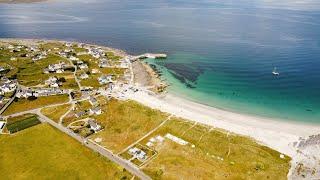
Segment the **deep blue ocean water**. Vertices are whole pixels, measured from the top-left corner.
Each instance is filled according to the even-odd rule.
[[[10,5],[0,5],[0,37],[61,39],[87,42],[110,46],[123,49],[133,54],[148,52],[165,52],[170,56],[164,61],[150,61],[158,66],[163,72],[163,77],[170,85],[170,92],[201,103],[233,111],[291,120],[320,123],[320,2],[309,0],[305,3],[297,3],[286,0],[280,0],[276,2],[268,2],[261,0],[224,1],[220,0],[211,1],[205,0],[194,1],[180,0],[171,1],[165,0],[148,1],[126,0],[120,2],[113,0],[78,1],[66,2],[58,1],[45,3]],[[271,73],[275,66],[280,73],[278,77]]]

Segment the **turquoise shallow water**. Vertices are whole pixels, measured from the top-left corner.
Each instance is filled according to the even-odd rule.
[[[318,107],[320,107],[319,91],[306,91],[307,84],[303,80],[305,76],[300,79],[296,77],[300,70],[289,67],[283,68],[278,68],[280,72],[280,76],[276,76],[272,75],[273,63],[268,61],[261,65],[251,64],[247,62],[222,62],[218,60],[216,62],[207,64],[208,59],[191,54],[185,53],[172,54],[167,60],[159,60],[147,59],[146,62],[155,65],[162,73],[162,79],[171,85],[167,90],[173,94],[203,104],[235,112],[286,120],[303,121],[313,123],[319,123],[320,115]],[[171,69],[165,68],[166,64],[170,64],[170,62],[179,63],[183,64],[190,63],[193,59],[197,59],[197,63],[204,63],[204,68],[206,71],[199,75],[195,83],[190,82],[195,87],[189,87],[175,76]],[[312,76],[312,74],[306,73],[306,76]],[[197,65],[193,64],[189,66],[197,67]],[[181,68],[185,71],[192,71],[187,69]],[[252,69],[253,67],[258,69]]]
[[[155,0],[151,1],[141,0],[96,0],[92,1],[79,0],[75,1],[56,1],[45,3],[10,5],[0,5],[0,37],[62,39],[95,43],[122,49],[134,54],[139,54],[147,52],[166,52],[169,56],[167,60],[152,62],[161,68],[164,77],[171,85],[169,89],[170,92],[201,103],[229,110],[251,114],[307,122],[320,123],[320,3],[316,0],[311,0],[301,3],[286,0],[280,1],[249,0],[231,1],[217,0],[213,1],[205,0],[194,1],[180,0]],[[271,72],[276,66],[281,76],[275,77]]]

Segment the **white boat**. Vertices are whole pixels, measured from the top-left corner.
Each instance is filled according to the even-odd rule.
[[[276,66],[272,72],[273,75],[279,75],[281,73],[277,72]]]

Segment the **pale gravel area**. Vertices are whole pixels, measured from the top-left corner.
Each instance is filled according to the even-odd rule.
[[[132,63],[134,78],[134,83],[140,86],[152,86],[151,77],[147,71],[144,65],[139,61],[136,61]]]

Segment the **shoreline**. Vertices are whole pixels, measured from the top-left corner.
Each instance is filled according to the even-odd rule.
[[[296,154],[296,149],[293,145],[293,143],[299,141],[299,137],[306,137],[320,132],[320,126],[284,121],[277,121],[273,119],[258,117],[227,111],[197,103],[177,96],[169,93],[163,97],[157,97],[144,92],[140,92],[137,94],[133,94],[130,98],[150,107],[164,111],[189,120],[214,127],[219,128],[241,135],[248,136],[263,144],[268,146],[280,152],[288,155],[292,157]]]
[[[136,60],[136,61],[132,63],[133,69],[134,79],[134,83],[139,86],[146,88],[149,90],[150,90],[157,94],[160,94],[165,92],[167,87],[168,87],[167,83],[160,78],[160,76],[156,70],[151,67],[150,64],[147,63],[140,60]]]
[[[180,99],[183,99],[187,101],[192,102],[199,105],[207,107],[216,109],[221,111],[228,112],[235,114],[239,114],[241,115],[253,117],[270,121],[282,122],[290,124],[292,123],[298,125],[302,125],[315,126],[319,126],[320,129],[320,123],[311,122],[307,121],[308,122],[298,120],[275,117],[264,115],[260,115],[255,113],[243,112],[230,109],[226,108],[219,107],[210,105],[184,96],[176,93],[169,92],[168,94],[169,94],[172,96],[174,96]],[[320,131],[319,132],[320,134]]]

